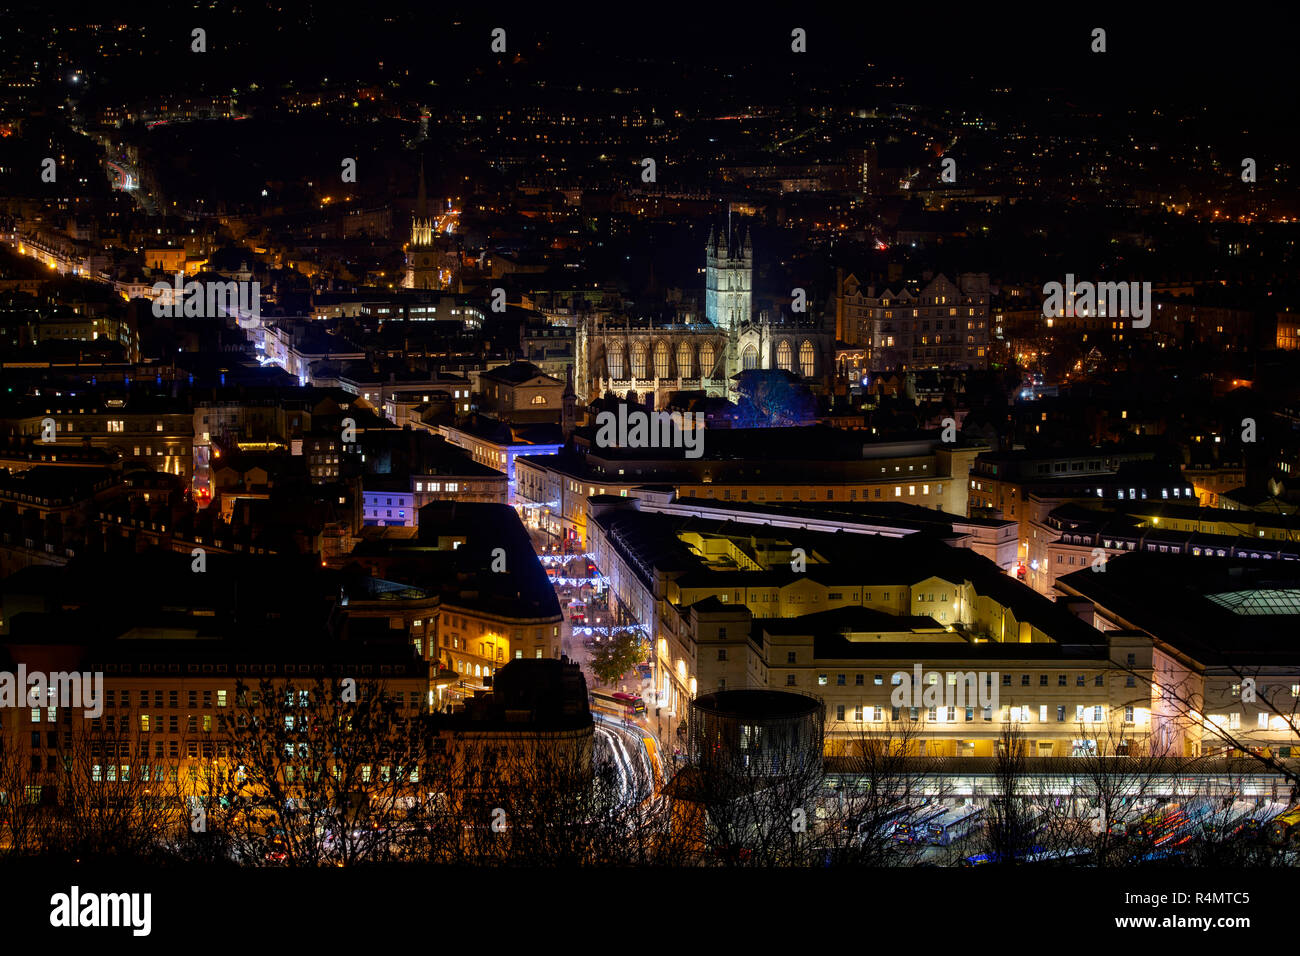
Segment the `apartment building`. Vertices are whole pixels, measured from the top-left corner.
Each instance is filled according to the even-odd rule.
[[[890,288],[863,285],[853,274],[841,279],[836,300],[837,340],[866,351],[866,366],[872,371],[942,367],[988,368],[990,340],[990,288],[987,274],[964,273],[955,282],[942,275]]]
[[[477,417],[458,425],[442,425],[437,429],[447,442],[468,452],[475,462],[505,474],[510,504],[523,503],[517,495],[516,458],[521,455],[543,456],[556,454],[564,448],[564,438],[558,426],[546,423],[531,425],[511,425],[488,418]]]
[[[1184,724],[1184,751],[1189,755],[1238,755],[1249,752],[1285,759],[1300,755],[1296,715],[1300,705],[1300,658],[1293,638],[1300,613],[1300,564],[1280,560],[1152,554],[1144,550],[1112,558],[1104,575],[1081,570],[1057,579],[1056,588],[1064,598],[1092,606],[1095,625],[1106,632],[1138,635],[1151,643],[1152,702]]]
[[[1085,653],[1104,666],[1106,638],[1067,609],[1018,584],[994,563],[965,549],[953,548],[929,530],[901,536],[842,534],[725,518],[643,511],[636,500],[610,496],[592,501],[590,554],[614,593],[653,640],[655,717],[664,733],[673,732],[687,702],[698,693],[746,687],[794,688],[820,694],[820,686],[788,668],[787,637],[761,630],[773,621],[815,619],[806,623],[811,629],[822,612],[852,611],[875,623],[870,640],[880,642],[884,634],[905,634],[918,662],[936,645],[941,653],[988,644],[1015,646],[1005,654],[1012,659],[1024,646],[1056,647],[1058,656]],[[822,667],[824,658],[811,652],[798,659],[800,666]],[[846,660],[862,649],[855,646],[824,660]],[[839,739],[856,728],[833,728],[828,739]],[[815,627],[800,638],[811,642],[819,632]]]
[[[121,398],[66,395],[11,400],[0,409],[0,432],[12,443],[28,442],[41,452],[41,460],[57,465],[61,452],[83,452],[88,449],[111,454],[127,466],[140,465],[189,480],[193,472],[194,425],[190,406],[181,400],[153,396],[133,395]],[[74,453],[72,459],[85,458]]]

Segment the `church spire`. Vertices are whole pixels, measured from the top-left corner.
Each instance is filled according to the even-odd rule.
[[[423,156],[421,156],[419,171],[418,185],[415,215],[417,220],[421,221],[429,219],[427,195]]]

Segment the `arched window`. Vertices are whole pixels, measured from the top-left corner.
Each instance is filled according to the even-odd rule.
[[[800,347],[799,354],[799,362],[802,374],[805,377],[810,378],[814,376],[816,371],[815,364],[815,350],[810,340],[804,340]]]
[[[546,405],[547,403],[546,398],[542,395],[538,394],[533,397],[531,401],[531,405]]]
[[[678,347],[677,352],[677,362],[678,374],[685,378],[689,378],[693,376],[693,358],[691,346],[689,342],[681,342]]]
[[[700,346],[700,355],[701,377],[707,377],[712,376],[714,369],[715,354],[713,344],[707,341]]]
[[[616,380],[622,380],[625,376],[625,356],[624,351],[621,345],[615,345],[608,350],[607,355],[607,364],[609,377]]]
[[[783,340],[778,344],[777,355],[777,364],[779,369],[793,372],[793,351],[788,341]]]
[[[749,370],[758,368],[758,351],[752,344],[746,346],[742,354],[743,360],[743,369]]]
[[[654,346],[654,373],[657,378],[664,379],[669,378],[670,365],[669,360],[669,349],[667,343],[661,340]]]
[[[639,379],[645,379],[647,376],[647,349],[645,345],[641,343],[635,343],[632,348],[632,373],[634,378]]]

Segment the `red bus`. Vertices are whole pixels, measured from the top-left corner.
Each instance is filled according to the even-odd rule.
[[[591,695],[591,706],[613,712],[628,718],[645,713],[644,701],[640,697],[624,693],[605,694],[594,691]]]
[[[628,708],[632,713],[637,715],[644,714],[646,709],[643,699],[639,696],[620,692],[611,695],[614,700],[619,702]]]

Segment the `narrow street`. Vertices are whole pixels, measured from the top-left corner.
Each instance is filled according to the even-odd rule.
[[[619,772],[620,788],[628,799],[643,799],[654,790],[646,788],[652,771],[655,781],[664,782],[663,748],[650,724],[653,705],[649,699],[654,685],[645,670],[633,669],[613,684],[603,684],[591,670],[592,646],[625,627],[638,625],[603,585],[599,572],[584,553],[557,554],[548,536],[530,528],[535,551],[552,580],[564,618],[561,630],[561,652],[581,667],[590,695],[626,694],[646,701],[644,712],[636,714],[595,698],[592,707],[598,751],[612,759]]]

